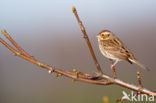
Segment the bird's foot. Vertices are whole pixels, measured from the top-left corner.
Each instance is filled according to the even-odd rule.
[[[115,71],[113,71],[113,78],[116,79],[117,79],[117,76]]]
[[[111,67],[113,72],[113,78],[116,79],[117,77],[115,69],[115,67]]]

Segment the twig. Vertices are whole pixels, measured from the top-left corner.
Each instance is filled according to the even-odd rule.
[[[142,85],[140,73],[141,72],[137,72],[137,77],[139,85],[139,88],[142,89]]]
[[[112,81],[114,84],[118,85],[131,90],[140,92],[141,93],[149,95],[156,97],[156,92],[154,92],[145,88],[142,88],[141,91],[139,87],[132,84],[127,83],[119,79],[115,79],[110,77],[106,75],[102,75],[102,79],[103,77],[104,79]]]
[[[74,13],[77,20],[80,26],[81,30],[83,34],[83,36],[85,39],[88,45],[90,52],[95,63],[98,71],[101,75],[102,73],[103,75],[102,70],[97,60],[94,52],[89,39],[85,29],[78,15],[75,7],[73,5],[72,9],[73,13]]]
[[[5,30],[1,30],[1,32],[13,45],[21,52],[26,56],[30,58],[34,58],[31,56],[20,47],[11,37]]]
[[[150,90],[143,88],[141,90],[139,86],[136,86],[125,82],[118,79],[115,79],[107,75],[103,74],[101,76],[102,79],[104,79],[103,81],[101,80],[92,80],[88,78],[91,77],[95,77],[95,75],[85,74],[87,73],[78,72],[78,74],[76,74],[76,73],[72,71],[73,72],[66,71],[56,68],[50,66],[37,60],[32,58],[33,57],[27,56],[30,54],[27,54],[27,55],[23,53],[21,49],[20,50],[18,45],[14,45],[16,49],[15,49],[12,47],[1,38],[0,37],[0,42],[7,48],[17,56],[18,56],[24,59],[33,63],[42,68],[46,69],[51,72],[53,71],[54,72],[58,74],[61,74],[67,77],[84,82],[95,84],[102,85],[106,85],[115,84],[123,87],[126,88],[139,92],[144,94],[151,95],[155,97],[156,97],[156,92],[154,92]],[[98,63],[94,54],[93,50],[89,41],[88,36],[87,39],[85,35],[85,37],[90,51],[95,62],[96,63]],[[76,12],[76,10],[77,9],[73,8],[73,11],[76,17],[80,24],[80,27],[84,29],[80,29],[85,33],[83,34],[86,35],[86,33],[84,27],[82,25],[81,21],[80,21]],[[96,65],[100,73],[101,69],[99,64],[97,65]],[[13,41],[10,43],[15,43],[15,42],[12,38],[8,38],[8,40]],[[19,51],[15,50],[18,49]]]

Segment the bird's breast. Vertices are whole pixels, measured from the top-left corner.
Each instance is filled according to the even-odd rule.
[[[114,56],[116,55],[114,55],[108,51],[111,51],[109,49],[111,48],[109,47],[113,47],[109,44],[111,43],[108,41],[99,41],[99,48],[101,52],[103,55],[104,56],[110,59],[116,60],[119,59]]]
[[[112,54],[108,52],[110,51],[107,51],[107,48],[106,50],[104,46],[99,44],[99,48],[101,52],[103,55],[104,56],[110,59],[116,60],[117,58]]]

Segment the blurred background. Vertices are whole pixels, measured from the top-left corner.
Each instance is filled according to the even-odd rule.
[[[98,60],[105,73],[112,76],[112,72],[110,68],[109,60],[103,57],[99,50],[96,36],[102,29],[108,29],[117,35],[129,48],[139,60],[149,68],[152,70],[149,72],[145,71],[136,65],[123,62],[118,63],[116,67],[117,75],[120,79],[137,85],[136,72],[140,70],[142,78],[143,86],[152,90],[156,90],[156,84],[155,80],[156,66],[155,64],[156,52],[156,1],[154,0],[98,0],[94,1],[88,0],[36,0],[0,0],[1,5],[0,8],[0,29],[4,29],[29,53],[39,60],[50,65],[66,70],[70,70],[74,67],[83,72],[92,73],[96,72],[96,68],[90,54],[89,50],[85,41],[82,37],[82,34],[80,28],[72,11],[72,6],[75,6],[88,34],[90,40]],[[127,91],[129,94],[131,91],[115,85],[107,86],[101,86],[84,83],[77,81],[72,84],[72,79],[64,77],[55,78],[55,74],[49,75],[47,71],[33,64],[18,57],[13,56],[13,54],[0,43],[0,103],[103,103],[102,98],[107,95],[112,103],[116,99],[122,97],[122,91]],[[7,41],[2,35],[0,37]],[[128,101],[124,103],[129,103]]]

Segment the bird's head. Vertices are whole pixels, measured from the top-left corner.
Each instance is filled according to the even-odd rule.
[[[101,40],[107,40],[115,38],[114,37],[114,35],[111,31],[107,30],[102,30],[97,36],[98,39]]]

